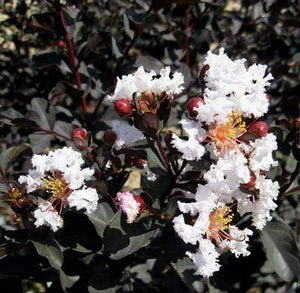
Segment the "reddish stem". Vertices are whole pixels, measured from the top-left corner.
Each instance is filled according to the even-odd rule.
[[[154,138],[159,150],[162,157],[165,163],[167,169],[170,173],[171,174],[172,174],[172,170],[167,158],[166,154],[161,143],[160,139],[158,135],[155,135]]]
[[[81,91],[82,89],[82,84],[80,76],[78,69],[78,62],[76,58],[73,41],[72,40],[70,34],[68,33],[64,13],[62,8],[60,11],[60,16],[62,25],[65,32],[65,40],[67,44],[69,59],[72,65],[73,69],[74,76],[76,81],[77,89]],[[86,99],[85,95],[81,95],[81,105],[82,111],[84,118],[86,118],[87,110],[87,106]]]

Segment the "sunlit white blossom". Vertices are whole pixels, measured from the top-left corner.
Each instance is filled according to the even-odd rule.
[[[277,148],[277,144],[275,135],[271,133],[269,133],[264,137],[257,139],[253,142],[251,142],[251,147],[252,145],[253,150],[250,155],[250,165],[252,170],[255,171],[263,170],[264,171],[269,171],[270,168],[276,166],[277,162],[273,160],[273,153]]]
[[[199,242],[199,247],[197,252],[195,253],[188,252],[186,253],[193,261],[196,265],[197,269],[196,274],[201,275],[205,277],[209,277],[213,275],[214,272],[218,271],[220,267],[219,260],[219,254],[216,250],[214,244],[210,241],[206,239],[201,239]]]
[[[266,74],[266,65],[258,65],[254,64],[247,69],[245,65],[246,59],[240,59],[233,61],[224,53],[224,49],[222,47],[217,55],[209,51],[204,63],[210,67],[206,72],[205,78],[206,86],[204,93],[204,103],[199,104],[198,111],[198,119],[207,123],[211,123],[215,121],[220,124],[225,123],[232,112],[240,112],[247,116],[252,115],[255,117],[260,117],[267,112],[269,102],[266,96],[265,87],[270,85],[272,78],[271,74]]]
[[[40,201],[40,202],[36,210],[34,211],[35,223],[34,223],[36,227],[44,226],[49,226],[54,232],[58,230],[58,229],[62,227],[63,222],[61,217],[56,210],[53,209],[53,207],[50,202],[46,201]]]
[[[126,98],[131,100],[134,93],[140,94],[144,92],[159,94],[162,93],[166,93],[170,97],[174,96],[173,95],[181,93],[183,89],[184,78],[182,74],[178,72],[174,72],[171,77],[171,71],[170,67],[162,68],[158,76],[154,71],[146,72],[141,65],[134,74],[125,75],[117,79],[117,84],[113,95],[107,97],[107,101],[113,101],[117,100],[121,98]]]
[[[175,134],[173,134],[172,139],[172,145],[179,151],[183,153],[182,158],[188,160],[200,160],[203,155],[206,149],[200,143],[205,139],[205,135],[206,131],[202,129],[199,123],[195,121],[187,119],[182,119],[180,122],[182,126],[184,131],[188,136],[188,140],[181,139]]]

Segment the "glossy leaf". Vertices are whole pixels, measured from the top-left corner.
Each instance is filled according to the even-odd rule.
[[[300,276],[300,253],[292,229],[286,224],[282,220],[274,219],[268,223],[264,228],[261,233],[264,246],[266,250],[267,257],[269,262],[278,275],[284,280],[288,282],[295,280],[299,280]]]

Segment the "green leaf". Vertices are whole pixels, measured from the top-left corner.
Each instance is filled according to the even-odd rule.
[[[134,37],[134,31],[130,29],[130,26],[128,16],[127,17],[126,12],[123,16],[124,23],[124,27],[125,31],[130,38],[131,39],[135,38]]]
[[[196,292],[203,292],[203,285],[201,281],[201,277],[199,276],[194,275],[196,269],[195,265],[192,260],[188,257],[184,257],[173,262],[171,262],[171,264],[173,268],[178,274],[184,283],[191,289]]]
[[[45,151],[45,149],[49,147],[51,142],[51,141],[54,137],[53,135],[39,132],[37,132],[29,135],[29,139],[32,149],[34,153],[41,153]]]
[[[3,193],[7,193],[8,191],[8,186],[9,185],[5,184],[0,183],[0,194],[2,192]]]
[[[139,12],[133,7],[129,7],[131,8],[126,9],[126,14],[129,20],[137,27],[144,27],[149,26],[152,24],[155,17],[155,15],[148,12],[149,11],[143,12]]]
[[[80,278],[80,276],[70,276],[66,274],[63,270],[60,270],[60,283],[65,292],[75,284]]]
[[[63,74],[72,73],[72,71],[65,62],[59,54],[55,52],[51,52],[43,51],[45,52],[40,52],[34,56],[33,61],[33,66],[39,68],[43,68],[47,67],[56,66]]]
[[[105,229],[103,237],[104,251],[110,255],[110,258],[116,260],[121,259],[135,252],[141,248],[149,245],[153,237],[157,235],[159,226],[153,219],[147,218],[142,219],[137,222],[129,224],[126,222],[125,215],[120,211],[114,215],[109,224]]]
[[[72,127],[71,124],[63,121],[56,121],[54,128],[54,131],[58,133],[67,137],[71,138],[72,131]],[[63,138],[59,137],[57,138],[61,139]]]
[[[115,37],[112,36],[111,41],[112,47],[112,51],[115,57],[118,59],[121,57],[122,57],[122,53],[121,53],[116,41]]]
[[[55,110],[53,107],[47,100],[39,98],[33,98],[31,102],[31,111],[32,111],[31,115],[34,121],[42,128],[50,130],[53,129],[55,122],[56,115]]]
[[[58,270],[61,268],[63,261],[63,254],[58,244],[55,240],[48,238],[41,242],[39,241],[31,240],[35,247],[39,255],[40,255],[48,259],[49,262],[52,267]]]
[[[99,203],[96,211],[90,214],[88,214],[88,216],[90,220],[94,225],[97,232],[100,237],[103,237],[103,234],[106,227],[109,223],[112,218],[113,218],[114,214],[111,208],[107,202],[102,202],[100,203]]]
[[[277,219],[273,219],[272,221],[267,223],[261,233],[263,244],[266,250],[267,258],[270,264],[278,275],[280,277],[285,281],[290,282],[293,280],[299,280],[300,276],[300,254],[292,229],[286,224],[281,220]]]
[[[4,151],[0,154],[0,166],[5,169],[15,161],[23,152],[32,150],[31,149],[30,146],[25,144],[20,144],[22,145],[17,145],[19,146],[12,147]]]

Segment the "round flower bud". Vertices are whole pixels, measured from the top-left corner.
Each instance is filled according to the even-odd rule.
[[[268,134],[268,130],[269,130],[268,126],[265,122],[261,121],[258,121],[254,123],[249,127],[248,132],[249,133],[254,135],[258,138],[264,137]]]
[[[72,132],[72,140],[74,144],[79,150],[83,150],[86,148],[88,140],[88,134],[86,130],[87,129],[81,128],[74,128]]]
[[[132,115],[132,111],[133,111],[131,104],[129,100],[125,98],[123,98],[116,100],[114,103],[114,108],[117,113],[121,116],[128,116]]]
[[[59,40],[58,42],[58,46],[62,48],[66,48],[67,46],[66,42],[62,40]]]
[[[202,98],[198,97],[193,97],[195,98],[191,98],[188,102],[186,107],[189,115],[191,117],[196,117],[198,114],[197,107],[198,109],[199,104],[203,102]]]
[[[256,178],[254,174],[252,172],[250,175],[250,181],[248,183],[242,184],[240,185],[244,188],[249,189],[255,186]]]
[[[107,147],[112,147],[115,142],[117,139],[117,134],[112,130],[106,130],[104,134],[103,139],[104,145],[109,146]]]
[[[159,120],[158,116],[152,113],[148,112],[146,113],[145,113],[136,117],[135,118],[135,122],[134,120],[135,127],[144,132],[151,135],[157,134],[156,133],[159,127]]]
[[[146,207],[144,202],[141,196],[139,195],[134,195],[134,197],[135,201],[139,203],[139,212],[143,211],[143,209],[144,211]]]

